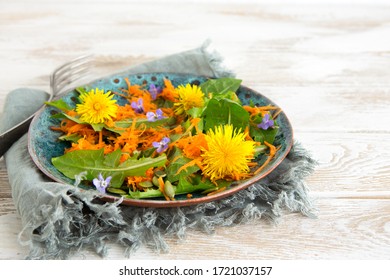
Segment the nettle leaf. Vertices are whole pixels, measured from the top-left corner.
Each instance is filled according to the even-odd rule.
[[[220,100],[213,98],[208,102],[203,114],[204,120],[204,127],[207,132],[210,129],[214,129],[216,126],[228,124],[232,124],[236,128],[241,128],[243,132],[244,130],[249,124],[249,113],[238,103],[226,98]]]
[[[236,92],[240,86],[242,81],[242,80],[237,79],[233,78],[219,78],[217,79],[212,79],[208,80],[200,85],[201,89],[206,95],[210,93],[214,95],[221,95],[225,94],[229,92]]]
[[[122,152],[119,149],[105,156],[103,149],[98,150],[78,150],[67,153],[59,157],[52,158],[53,165],[68,178],[74,179],[76,175],[86,171],[86,179],[90,181],[98,177],[99,173],[105,178],[112,175],[111,186],[114,187],[119,188],[127,176],[145,176],[145,172],[152,167],[159,167],[164,166],[167,160],[165,153],[156,158],[144,158],[138,159],[134,158],[130,158],[122,163],[119,160]]]

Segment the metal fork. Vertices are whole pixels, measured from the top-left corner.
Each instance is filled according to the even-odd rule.
[[[94,61],[93,56],[90,55],[86,56],[82,56],[62,65],[54,70],[50,76],[50,90],[49,97],[47,101],[51,101],[55,96],[59,95],[69,89],[76,87],[75,82],[80,82],[81,78],[85,79],[92,68]],[[16,125],[0,135],[0,157],[2,157],[15,142],[28,131],[30,124],[36,113],[36,112]]]

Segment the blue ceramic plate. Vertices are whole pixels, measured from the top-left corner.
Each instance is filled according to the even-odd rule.
[[[58,140],[60,133],[50,129],[51,126],[56,126],[60,123],[58,119],[50,118],[53,114],[58,113],[55,108],[46,106],[37,113],[32,122],[29,131],[29,135],[28,146],[31,157],[40,170],[49,177],[55,181],[73,185],[74,181],[66,177],[55,168],[51,162],[51,158],[61,156],[68,143]],[[234,183],[224,191],[210,196],[195,195],[189,199],[184,195],[180,196],[175,196],[175,201],[167,201],[163,199],[124,199],[122,204],[127,205],[145,207],[172,207],[192,205],[211,201],[223,198],[231,195],[250,186],[253,183],[266,176],[280,164],[289,152],[293,143],[293,134],[291,125],[286,115],[282,112],[278,117],[279,131],[275,141],[275,146],[281,146],[276,155],[268,165],[258,174],[246,180]],[[152,83],[159,86],[163,86],[163,78],[169,79],[175,87],[181,84],[199,84],[210,78],[206,77],[187,74],[165,73],[154,73],[131,75],[125,73],[121,73],[97,80],[85,85],[88,88],[102,88],[113,91],[120,92],[120,88],[126,88],[126,84],[124,78],[129,78],[131,84],[147,84]],[[263,106],[271,104],[277,106],[271,100],[249,88],[241,86],[237,92],[238,97],[242,101],[243,105],[248,105],[251,99],[258,106]],[[74,105],[75,97],[79,95],[74,90],[57,97],[57,99],[63,98],[68,104]],[[120,198],[113,195],[106,195],[101,198],[108,201],[114,201]],[[116,97],[119,104],[126,102],[119,97]],[[91,187],[81,185],[81,189],[87,189]]]

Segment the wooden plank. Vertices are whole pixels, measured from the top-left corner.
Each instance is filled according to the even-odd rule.
[[[9,213],[6,215],[0,215],[0,238],[1,236],[0,243],[0,260],[11,259],[11,260],[18,259],[24,259],[28,252],[28,248],[21,246],[18,242],[17,237],[19,233],[20,233],[22,229],[21,220],[19,215],[15,213]]]
[[[389,144],[390,134],[358,133],[306,133],[296,132],[295,137],[304,147],[310,151],[313,156],[319,163],[313,175],[309,177],[306,181],[311,190],[315,192],[341,192],[346,191],[359,193],[384,192],[389,190],[390,180],[390,148]]]
[[[12,199],[7,197],[8,198],[0,197],[0,216],[9,214],[16,213],[16,209]]]
[[[177,242],[176,238],[171,238],[169,243],[171,248],[170,254],[159,255],[158,259],[271,259],[388,259],[390,255],[390,221],[389,217],[390,205],[388,200],[356,200],[322,199],[316,202],[320,212],[318,219],[311,219],[295,214],[287,215],[276,226],[262,220],[257,223],[228,228],[218,229],[215,235],[210,237],[201,233],[190,232],[187,237],[190,241]],[[144,256],[144,254],[135,254],[135,258]],[[115,257],[119,257],[118,251],[114,252]]]
[[[252,37],[246,37],[233,44],[234,48],[228,47],[221,43],[222,38],[217,37],[216,44],[225,54],[240,78],[281,105],[297,128],[304,127],[315,131],[324,128],[322,115],[327,115],[326,128],[334,130],[365,131],[370,130],[375,119],[375,131],[389,131],[389,126],[385,119],[388,115],[388,79],[387,71],[390,65],[386,42],[374,40],[377,47],[371,47],[369,52],[359,46],[353,49],[345,42],[362,41],[367,42],[370,37],[385,38],[382,33],[387,34],[390,27],[380,24],[389,20],[387,9],[371,8],[368,14],[366,6],[349,7],[350,14],[341,13],[337,5],[323,6],[323,13],[318,13],[317,6],[308,5],[299,9],[295,5],[273,6],[234,4],[227,6],[220,3],[196,6],[192,8],[208,11],[223,22],[229,22],[231,17],[237,17],[238,21],[236,28],[260,28],[256,33],[248,32]],[[22,45],[18,42],[10,41],[11,45],[18,45],[19,52],[12,52],[3,63],[21,65],[7,70],[8,79],[2,89],[0,96],[4,99],[5,94],[11,89],[23,86],[38,87],[48,90],[48,74],[59,64],[89,50],[82,43],[86,39],[71,37],[74,42],[68,43],[67,54],[58,51],[62,47],[61,34],[57,32],[52,4],[45,5],[38,16],[25,17],[21,15],[18,6],[10,4],[4,12],[4,19],[13,19],[13,29],[7,29],[5,34],[18,33],[28,42],[34,34],[26,30],[26,21],[41,25],[48,20],[55,23],[47,26],[48,37],[41,38],[42,42],[34,40],[34,45]],[[141,19],[145,17],[144,3],[134,8],[134,17],[129,24],[126,17],[116,25],[115,34],[123,32],[131,25],[147,28],[147,24]],[[122,38],[124,45],[132,45],[131,54],[136,57],[141,54],[162,55],[175,51],[175,49],[157,51],[154,46],[162,44],[154,43],[143,45],[133,44],[126,38]],[[163,25],[168,38],[173,35],[182,36],[181,31],[175,27],[173,18],[166,17]],[[97,18],[86,17],[77,19],[77,24],[85,24],[97,27],[101,24]],[[69,3],[58,3],[62,7],[60,16],[67,16]],[[282,31],[287,30],[293,32],[269,32],[269,27],[274,24]],[[100,12],[101,2],[95,7],[87,10],[86,13]],[[131,39],[145,39],[143,33],[134,32]],[[315,27],[324,32],[324,36],[313,36]],[[300,110],[309,106],[317,109],[315,114],[309,110]],[[105,12],[112,12],[116,9],[113,3]],[[105,53],[102,48],[89,51]],[[361,28],[351,32],[351,28],[356,25]],[[111,52],[116,52],[117,49],[109,44]],[[375,110],[370,110],[374,103],[378,105]],[[316,11],[317,16],[313,17],[310,11]],[[344,48],[335,50],[334,45]],[[360,112],[369,112],[370,117]],[[123,50],[116,53],[123,56]],[[200,44],[199,40],[191,46]],[[200,26],[206,23],[200,20]],[[134,60],[128,60],[131,65]],[[45,57],[40,56],[45,52]],[[180,9],[186,9],[185,5]]]
[[[169,253],[156,254],[145,246],[135,253],[133,259],[187,259],[191,260],[208,259],[300,259],[341,259],[345,260],[358,259],[370,259],[377,260],[390,258],[390,220],[388,214],[390,210],[389,200],[341,199],[319,199],[316,204],[319,210],[318,219],[312,219],[296,214],[291,214],[283,217],[276,225],[265,220],[261,220],[250,224],[244,224],[227,228],[218,228],[213,236],[188,229],[186,239],[181,241],[174,237],[167,238],[170,249]],[[1,244],[0,259],[20,259],[27,253],[26,248],[18,245],[15,240],[16,234],[21,230],[19,217],[15,214],[10,214],[6,216],[0,216],[0,223],[5,226],[0,228],[0,241],[8,240],[7,244]],[[109,259],[123,259],[123,248],[114,243],[109,249]],[[71,258],[76,259],[97,259],[101,258],[90,251],[86,250]]]

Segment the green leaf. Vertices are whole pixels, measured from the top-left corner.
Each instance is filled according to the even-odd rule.
[[[63,100],[61,99],[60,99],[53,101],[49,102],[45,102],[46,105],[54,107],[62,111],[68,111],[73,109],[73,107],[72,107]]]
[[[108,166],[119,166],[120,162],[120,160],[122,153],[120,149],[118,149],[113,152],[106,155],[103,163]]]
[[[136,126],[138,127],[142,125],[147,128],[153,128],[161,126],[168,126],[175,123],[175,121],[176,121],[174,117],[169,117],[171,118],[165,118],[151,122],[147,119],[136,119]],[[127,120],[116,121],[114,127],[112,127],[104,126],[104,128],[108,130],[116,133],[121,134],[124,132],[124,129],[131,127],[134,120],[130,119],[125,119]]]
[[[83,137],[78,134],[72,134],[70,135],[63,135],[58,138],[60,140],[65,141],[69,141],[74,143],[78,143],[76,142]]]
[[[174,104],[174,102],[167,100],[163,98],[158,97],[155,101],[154,101],[157,107],[160,108],[172,108]]]
[[[181,175],[179,179],[177,186],[173,186],[175,190],[175,195],[180,195],[184,194],[200,192],[205,193],[211,192],[223,187],[227,187],[231,182],[220,180],[217,182],[218,186],[213,183],[208,179],[204,180],[202,176],[198,174],[194,175],[196,176],[191,176]],[[135,199],[142,199],[160,197],[164,196],[160,190],[156,189],[149,189],[145,191],[134,191],[136,192],[129,191],[129,195],[127,197]]]
[[[78,117],[73,117],[68,115],[64,113],[62,113],[62,116],[67,119],[71,120],[78,124],[86,124],[91,125],[94,131],[98,132],[102,130],[102,129],[106,127],[107,126],[103,123],[94,124],[90,124],[86,122],[81,121]]]
[[[65,118],[64,113],[61,112],[61,113],[54,114],[50,116],[50,118],[55,119],[64,119]]]
[[[249,124],[249,113],[238,103],[233,101],[225,98],[220,100],[213,98],[208,102],[203,114],[204,118],[204,127],[207,132],[210,129],[214,129],[216,126],[228,124],[232,124],[236,128],[241,128],[243,132],[244,130]]]
[[[105,126],[105,124],[103,123],[99,123],[97,124],[91,124],[92,127],[94,131],[98,132],[102,130]]]
[[[185,112],[193,118],[197,118],[201,116],[203,111],[203,108],[195,107],[194,107],[190,109]]]
[[[197,175],[193,177],[190,177],[182,175],[177,186],[176,191],[177,194],[194,193],[194,192],[203,191],[210,189],[216,188],[216,185],[214,184],[209,180],[202,180],[202,176],[201,175]]]
[[[219,100],[225,98],[236,102],[241,105],[241,101],[238,97],[236,93],[232,91],[229,91],[223,94],[213,95],[213,97]]]
[[[136,199],[144,199],[149,198],[162,197],[164,196],[162,192],[158,189],[148,189],[145,191],[138,191],[132,192],[134,191],[129,191],[129,195],[125,197]]]
[[[197,174],[194,176],[180,176],[180,179],[175,191],[176,194],[182,194],[198,192],[208,192],[216,190],[220,188],[228,186],[232,182],[230,182],[223,180],[218,180],[217,185],[212,182],[208,179],[204,179],[201,175]]]
[[[119,160],[121,153],[120,149],[114,152],[105,156],[102,148],[99,150],[78,150],[67,153],[62,156],[54,158],[52,160],[53,165],[68,178],[74,179],[76,175],[80,174],[82,172],[87,171],[86,179],[90,181],[98,177],[100,172],[104,178],[112,175],[111,186],[119,188],[127,176],[145,176],[145,172],[151,167],[160,167],[165,165],[167,159],[165,153],[156,158],[143,158],[139,159],[131,158],[120,164]]]
[[[78,124],[84,124],[91,125],[91,126],[94,130],[94,131],[98,132],[102,130],[102,129],[107,127],[106,126],[104,123],[90,124],[86,122],[81,121],[80,118],[71,116],[64,113],[61,113],[56,115],[56,118],[65,118],[73,121]]]
[[[73,121],[78,124],[87,124],[86,122],[82,122],[79,118],[75,117],[73,117],[64,113],[59,113],[61,114],[57,114],[56,117],[57,118],[65,118]]]
[[[242,81],[242,80],[237,79],[233,78],[220,78],[216,79],[211,79],[205,82],[200,85],[201,89],[206,95],[213,92],[213,96],[216,95],[220,95],[225,94],[229,92],[236,92],[240,86]]]
[[[108,187],[106,190],[110,193],[121,195],[127,195],[127,192],[124,190],[118,188]]]
[[[261,114],[257,114],[259,115],[253,117],[251,120],[251,125],[249,133],[254,140],[258,142],[263,143],[266,141],[272,145],[274,141],[279,129],[278,125],[276,120],[274,120],[274,127],[272,128],[268,128],[266,131],[256,126],[262,122],[262,118]]]
[[[264,141],[266,141],[271,144],[273,144],[274,141],[278,131],[278,127],[276,126],[275,125],[273,129],[270,128],[266,130],[253,126],[251,126],[250,129],[250,134],[255,141],[257,142],[264,143]]]
[[[77,87],[75,90],[80,94],[84,94],[88,92],[87,91],[85,88],[81,87]]]
[[[180,176],[192,174],[196,172],[201,169],[196,165],[190,166],[184,170],[177,174],[178,170],[184,165],[190,162],[191,160],[183,155],[180,149],[179,149],[175,147],[173,151],[169,156],[169,162],[170,162],[166,169],[167,175],[167,180],[169,180],[172,184],[180,179]]]

